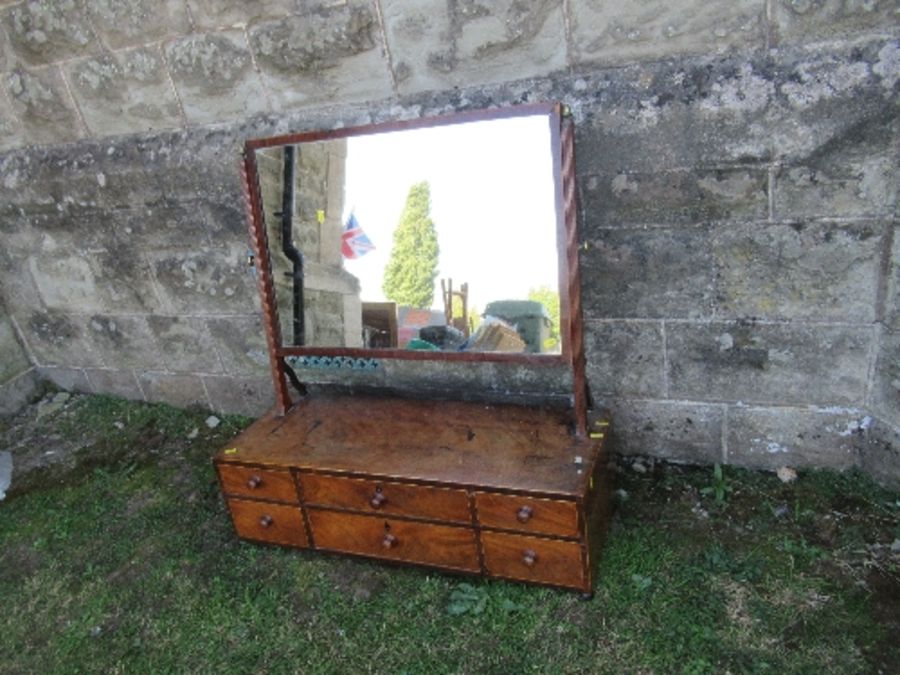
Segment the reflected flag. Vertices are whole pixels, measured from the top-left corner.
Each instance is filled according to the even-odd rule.
[[[345,224],[341,239],[341,250],[344,258],[351,259],[359,258],[375,248],[374,245],[368,237],[362,230],[356,218],[354,213],[351,213]]]

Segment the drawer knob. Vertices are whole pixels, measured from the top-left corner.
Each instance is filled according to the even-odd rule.
[[[247,482],[247,487],[250,489],[256,489],[262,485],[262,478],[258,475],[252,475]]]
[[[381,508],[387,501],[387,499],[381,491],[376,491],[370,501],[372,508],[377,509]]]
[[[270,527],[273,523],[273,518],[268,515],[264,515],[259,519],[259,523],[261,527],[266,528]]]
[[[524,551],[522,561],[526,566],[531,567],[536,563],[537,559],[537,555],[535,551],[529,549]]]
[[[386,549],[391,549],[397,545],[397,538],[392,534],[388,533],[383,536],[382,542],[382,546]]]
[[[532,518],[533,514],[533,508],[526,505],[519,508],[517,512],[517,518],[519,522],[524,523],[528,522]]]

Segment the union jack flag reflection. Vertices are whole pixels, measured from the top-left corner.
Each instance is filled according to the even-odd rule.
[[[344,258],[351,259],[359,258],[375,248],[375,246],[361,228],[353,212],[352,211],[345,224],[341,239],[341,250]]]

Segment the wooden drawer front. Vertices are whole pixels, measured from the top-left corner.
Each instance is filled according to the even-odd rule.
[[[272,470],[223,464],[219,464],[219,470],[224,494],[235,495],[292,503],[299,503],[296,488],[290,472],[286,470]]]
[[[238,499],[229,499],[228,503],[237,533],[242,538],[307,548],[308,542],[301,511],[298,506],[293,506]]]
[[[575,502],[524,497],[510,495],[478,492],[474,495],[478,522],[483,526],[571,537],[579,537],[577,507]]]
[[[467,494],[464,490],[415,485],[391,482],[308,474],[300,474],[304,503],[392,515],[401,515],[453,522],[471,523]]]
[[[309,509],[308,514],[313,540],[317,548],[473,571],[480,571],[475,532],[470,528],[394,520],[375,516],[361,515],[314,509]]]
[[[579,543],[570,541],[551,540],[528,536],[482,531],[481,535],[485,567],[489,575],[518,580],[530,581],[581,589],[586,589],[586,579],[582,555],[582,548]]]

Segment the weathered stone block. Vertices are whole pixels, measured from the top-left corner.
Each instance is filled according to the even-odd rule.
[[[85,374],[90,382],[92,393],[117,396],[131,400],[145,400],[133,370],[85,369]]]
[[[227,377],[210,377],[203,378],[209,397],[212,409],[219,413],[238,414],[254,417],[259,417],[274,407],[275,403],[274,390],[271,380],[266,377],[249,378]]]
[[[0,415],[10,415],[14,414],[35,397],[40,395],[43,383],[36,368],[32,368],[0,384]]]
[[[196,318],[153,315],[147,317],[151,332],[160,348],[163,363],[168,370],[198,373],[223,373],[223,367],[218,355],[216,347],[204,321]],[[262,335],[262,327],[258,326],[260,333]]]
[[[78,102],[88,128],[96,135],[132,133],[181,126],[181,114],[159,48],[155,46],[105,54],[70,63],[66,67],[73,94]]]
[[[862,437],[860,445],[860,455],[861,467],[878,482],[892,489],[900,489],[900,428],[876,417]]]
[[[716,266],[718,315],[775,319],[800,319],[871,322],[875,319],[875,308],[884,226],[878,223],[847,225],[832,223],[797,224],[791,225],[753,224],[716,227],[710,242]]]
[[[402,92],[437,90],[490,82],[500,82],[546,74],[566,68],[566,39],[561,0],[540,0],[528,3],[506,0],[490,3],[448,3],[441,0],[385,0],[382,4],[389,48],[398,89]]]
[[[765,44],[765,4],[752,0],[688,0],[676,3],[654,0],[648,2],[619,4],[592,0],[571,0],[573,56],[577,62],[600,61],[604,63],[618,63],[665,58],[676,54],[722,52],[737,48],[763,48]]]
[[[2,11],[2,22],[16,56],[33,65],[47,64],[65,59],[98,52],[102,47],[97,40],[87,16],[77,0],[36,0],[20,3]]]
[[[138,379],[146,400],[154,402],[164,402],[177,407],[187,407],[192,406],[207,409],[211,408],[202,380],[199,376],[163,373],[159,372],[143,372],[138,375]]]
[[[382,52],[380,29],[371,4],[356,0],[337,6],[322,5],[317,11],[303,16],[289,16],[276,21],[255,24],[250,30],[250,43],[275,108],[288,109],[315,103],[332,101],[339,98],[343,101],[359,101],[386,98],[392,94],[388,63]]]
[[[868,31],[883,31],[897,26],[900,21],[900,11],[895,0],[775,0],[772,4],[772,17],[775,28],[775,42],[807,42],[819,39],[837,38]]]
[[[184,34],[191,31],[186,7],[183,0],[90,0],[86,4],[91,22],[105,43],[112,49],[141,45]]]
[[[588,321],[584,328],[584,338],[588,380],[592,394],[598,396],[659,398],[665,397],[665,380],[663,331],[661,322]]]
[[[6,314],[4,308],[0,304],[0,383],[4,383],[31,368],[31,363],[19,341],[18,337],[9,318]]]
[[[104,365],[118,369],[141,368],[161,368],[162,358],[159,347],[150,333],[146,317],[140,316],[112,316],[95,314],[88,319],[87,330],[97,351],[103,355]]]
[[[233,375],[245,376],[249,375],[262,376],[269,372],[268,352],[265,335],[260,315],[237,316],[209,319],[208,326],[226,372]]]
[[[174,314],[216,314],[243,313],[253,308],[257,291],[252,272],[245,264],[246,248],[239,245],[228,247],[211,247],[200,246],[189,252],[167,251],[155,251],[147,253],[164,305]]]
[[[16,116],[11,105],[7,100],[5,95],[0,94],[0,151],[12,148],[17,147],[23,143],[22,133],[24,133],[22,125]]]
[[[71,315],[50,311],[30,311],[21,316],[17,315],[17,319],[27,342],[31,353],[39,366],[84,367],[105,365],[88,330],[85,317],[78,315]],[[16,315],[18,308],[14,307],[10,310]],[[22,308],[22,312],[28,312],[27,308]]]
[[[814,466],[846,469],[858,463],[857,443],[860,437],[872,422],[872,418],[857,410],[838,409],[762,408],[730,407],[728,413],[727,449],[729,463],[753,468],[774,470],[782,466],[799,467]]]
[[[37,370],[41,377],[60,389],[67,391],[79,393],[93,393],[93,390],[84,370],[76,368],[56,367],[42,367]]]
[[[81,125],[65,87],[62,76],[57,67],[27,70],[20,67],[4,75],[5,90],[23,128],[25,142],[37,144],[62,143],[81,138],[83,134]]]
[[[871,396],[871,403],[874,413],[886,421],[900,427],[900,334],[881,328],[879,347],[873,377]]]
[[[588,216],[584,235],[588,241],[588,249],[581,254],[582,299],[585,318],[682,318],[707,317],[712,314],[714,299],[714,283],[712,257],[708,245],[710,231],[709,227],[632,229],[594,229]]]
[[[880,317],[887,329],[896,333],[900,333],[900,304],[898,304],[898,293],[900,293],[900,232],[897,232],[897,220],[887,225],[892,242],[892,251],[889,259],[886,258],[886,264],[882,272],[886,279],[886,285],[883,306],[880,310]]]
[[[613,410],[613,430],[616,452],[627,455],[648,455],[662,457],[675,461],[704,464],[723,461],[722,430],[725,406],[688,404],[664,401],[645,401],[623,400],[602,402]]]
[[[28,311],[28,309],[41,306],[42,302],[39,292],[32,278],[29,270],[28,259],[11,250],[4,250],[0,246],[0,296],[4,297],[8,311],[19,310],[17,314]]]
[[[875,337],[872,326],[833,326],[817,324],[764,324],[748,322],[714,322],[707,324],[667,323],[667,336],[670,396],[687,399],[789,404],[857,405],[864,398],[867,381],[869,357]]]
[[[900,121],[896,116],[891,119],[878,119],[870,120],[825,138],[821,146],[807,156],[781,169],[776,176],[774,195],[774,212],[777,219],[790,219],[816,217],[861,217],[893,214],[897,200],[897,185],[896,174],[897,158],[900,154]]]
[[[265,93],[254,66],[242,31],[226,31],[202,35],[195,35],[166,44],[166,56],[172,78],[179,93],[188,122],[197,124],[219,122],[232,118],[247,117],[269,109]]]
[[[227,27],[252,24],[261,20],[279,18],[298,11],[298,3],[294,0],[187,0],[194,22],[201,30],[210,30]],[[304,2],[303,7],[310,3]]]
[[[738,220],[745,221],[765,219],[768,215],[768,176],[765,170],[735,169],[708,170],[701,169],[694,171],[667,171],[594,175],[581,178],[581,196],[584,212],[593,225],[613,226],[694,223],[706,221]]]

